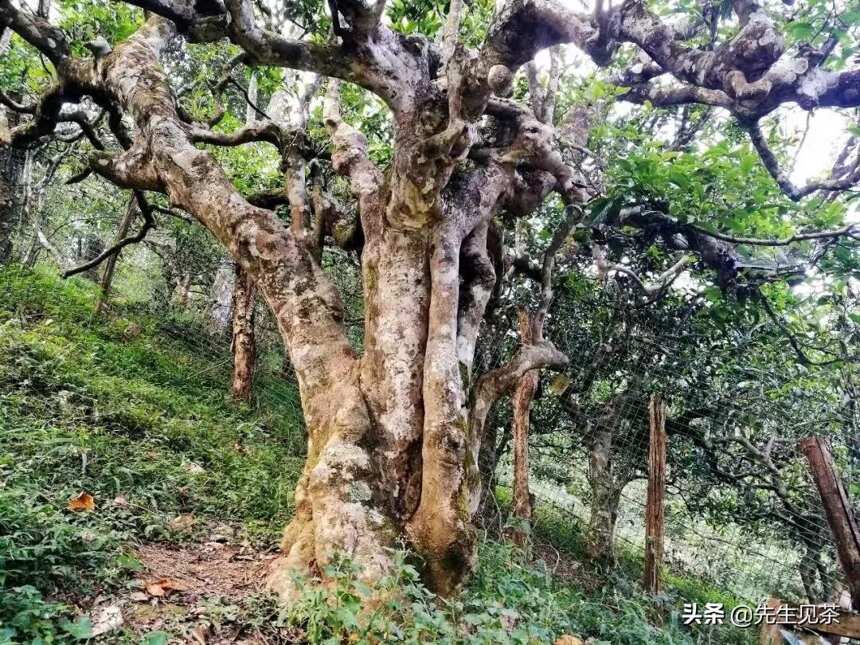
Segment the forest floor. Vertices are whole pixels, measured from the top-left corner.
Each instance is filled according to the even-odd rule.
[[[261,373],[252,405],[236,405],[226,397],[229,356],[225,360],[224,342],[201,342],[208,332],[190,316],[153,314],[138,305],[120,303],[103,320],[92,317],[96,289],[83,279],[63,282],[46,272],[13,269],[0,270],[0,525],[0,643],[49,643],[94,640],[111,644],[359,642],[540,643],[553,641],[621,644],[750,643],[755,635],[725,626],[700,627],[696,632],[680,624],[679,613],[684,602],[738,602],[702,581],[686,577],[655,601],[638,590],[641,554],[622,552],[620,568],[611,573],[596,571],[582,558],[579,528],[566,518],[539,511],[533,548],[521,551],[488,532],[480,547],[480,566],[469,587],[455,601],[440,601],[424,590],[407,555],[389,585],[399,593],[369,626],[361,622],[363,593],[347,562],[332,566],[333,588],[309,587],[300,601],[284,610],[260,586],[268,563],[275,557],[280,532],[292,513],[294,487],[303,464],[304,436],[296,388],[272,371]]]

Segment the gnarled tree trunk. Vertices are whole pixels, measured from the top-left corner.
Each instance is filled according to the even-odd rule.
[[[122,187],[164,193],[172,206],[186,210],[227,249],[272,310],[296,375],[308,432],[308,458],[296,492],[296,514],[283,536],[284,556],[273,564],[269,585],[287,598],[292,592],[294,574],[317,571],[341,551],[356,559],[363,576],[373,581],[392,566],[388,548],[404,537],[424,556],[428,581],[443,594],[453,592],[474,565],[474,517],[481,491],[477,463],[487,417],[494,402],[530,371],[567,361],[548,341],[523,346],[509,364],[476,378],[473,372],[475,343],[496,276],[487,237],[492,218],[501,211],[518,218],[535,211],[552,191],[569,207],[587,197],[587,184],[565,159],[548,122],[556,110],[554,101],[541,90],[539,116],[510,99],[515,72],[541,49],[569,41],[606,66],[621,43],[633,43],[654,61],[634,77],[625,98],[664,106],[695,102],[723,106],[739,117],[780,187],[795,200],[818,190],[838,190],[855,177],[833,178],[798,189],[785,178],[756,123],[788,100],[807,107],[859,105],[858,69],[830,72],[819,67],[826,60],[813,48],[788,61],[774,23],[752,3],[739,3],[740,28],[729,46],[707,51],[688,43],[641,2],[624,2],[583,17],[554,0],[512,0],[501,5],[479,49],[471,49],[459,39],[462,0],[452,0],[440,43],[421,34],[398,34],[383,22],[384,2],[337,1],[337,37],[326,43],[290,39],[257,26],[251,0],[197,3],[180,0],[127,0],[149,11],[145,26],[112,50],[93,48],[96,58],[76,58],[64,34],[42,17],[0,0],[0,24],[15,31],[55,66],[57,83],[42,96],[30,120],[0,137],[24,146],[51,134],[64,116],[63,106],[89,97],[107,111],[122,153],[98,152],[90,159],[90,169]],[[340,216],[308,204],[300,134],[256,118],[231,134],[216,132],[180,113],[157,58],[177,30],[192,40],[211,42],[228,38],[243,51],[241,61],[313,72],[354,83],[378,96],[392,112],[394,155],[385,174],[370,161],[365,138],[339,118],[336,83],[332,82],[324,116],[332,141],[331,165],[348,179],[360,218],[339,235]],[[291,220],[287,228],[263,201],[244,199],[211,155],[194,144],[239,145],[253,141],[272,143],[282,152]],[[604,224],[658,230],[665,246],[697,252],[704,264],[719,271],[721,284],[731,284],[743,266],[731,242],[641,205],[621,209]],[[361,249],[364,304],[364,348],[360,356],[348,342],[338,293],[321,268],[322,241],[328,236]],[[592,471],[607,509],[617,508],[617,496],[602,474],[607,464],[596,460]],[[544,258],[543,291],[552,295],[547,272]],[[662,85],[670,74],[683,85]]]
[[[96,153],[91,160],[93,170],[122,187],[165,193],[172,206],[188,211],[223,244],[273,312],[296,375],[308,432],[307,460],[295,493],[296,513],[283,535],[283,556],[273,563],[267,584],[286,599],[295,591],[295,575],[318,572],[340,552],[352,557],[365,579],[374,581],[391,569],[390,549],[403,537],[424,557],[426,580],[442,594],[454,592],[474,565],[476,533],[472,522],[481,496],[477,460],[487,416],[494,403],[532,369],[565,365],[568,359],[545,340],[524,346],[507,365],[476,378],[472,375],[476,338],[496,277],[487,247],[487,230],[494,214],[515,196],[511,190],[519,163],[527,158],[549,166],[532,209],[555,186],[568,201],[578,197],[569,172],[550,148],[553,133],[526,112],[499,110],[511,124],[501,147],[460,168],[474,140],[476,123],[491,96],[485,68],[477,85],[468,84],[461,73],[463,52],[454,48],[447,61],[451,83],[444,92],[434,81],[438,57],[372,20],[373,37],[357,46],[356,56],[371,61],[346,67],[323,56],[315,45],[298,45],[297,66],[319,63],[325,71],[368,86],[385,98],[394,115],[394,160],[387,178],[368,158],[365,139],[339,117],[336,83],[331,82],[324,117],[333,142],[332,166],[349,180],[360,216],[364,302],[364,352],[358,356],[346,338],[340,296],[321,268],[319,243],[326,223],[312,222],[293,159],[287,158],[291,224],[286,228],[273,213],[244,199],[208,152],[194,146],[195,141],[236,141],[249,134],[284,143],[271,123],[249,123],[239,133],[222,136],[182,120],[157,57],[175,31],[172,23],[153,15],[135,35],[93,61],[73,58],[60,33],[29,14],[9,10],[8,1],[0,0],[0,14],[37,46],[45,47],[59,72],[66,96],[88,92],[123,110],[135,124],[135,137],[122,154]],[[235,39],[258,50],[257,62],[283,51],[252,23],[248,4],[229,2]],[[45,125],[40,121],[15,135],[25,139]],[[352,30],[362,30],[363,17],[351,16]]]

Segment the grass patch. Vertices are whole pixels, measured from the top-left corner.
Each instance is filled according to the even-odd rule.
[[[303,463],[303,430],[296,391],[281,386],[278,399],[283,405],[260,409],[227,401],[228,361],[213,370],[213,359],[226,357],[198,351],[186,339],[200,337],[198,329],[168,335],[164,321],[135,311],[133,320],[119,314],[106,321],[92,318],[95,287],[80,280],[61,282],[53,276],[10,268],[0,272],[0,405],[0,589],[3,593],[1,622],[35,638],[45,627],[27,619],[20,606],[36,606],[40,592],[54,597],[72,589],[83,595],[113,584],[124,575],[124,545],[140,540],[193,538],[173,533],[170,522],[179,514],[193,513],[200,526],[230,518],[249,538],[272,545],[293,511],[293,491]],[[84,490],[95,497],[94,511],[75,514],[67,509],[69,500]],[[168,321],[172,329],[189,322]]]
[[[532,535],[536,544],[548,543],[560,552],[558,557],[575,562],[577,571],[573,585],[587,592],[570,600],[578,607],[574,613],[578,633],[616,643],[716,643],[740,645],[756,643],[758,629],[739,629],[729,624],[681,626],[681,615],[684,603],[722,603],[727,613],[734,607],[748,602],[722,590],[705,580],[679,572],[663,569],[663,589],[659,597],[653,599],[643,592],[640,585],[643,575],[643,551],[635,546],[617,539],[615,547],[617,563],[611,572],[591,565],[585,549],[585,528],[574,514],[547,504],[537,504],[535,508]],[[498,487],[496,493],[502,512],[507,513],[511,506],[511,490],[505,487]],[[653,634],[655,623],[663,626]]]

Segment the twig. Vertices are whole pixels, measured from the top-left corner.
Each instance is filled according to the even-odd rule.
[[[129,245],[141,242],[146,236],[148,232],[156,226],[155,220],[152,214],[152,210],[140,191],[135,191],[135,196],[144,219],[144,223],[138,233],[134,235],[123,239],[104,251],[92,260],[82,265],[66,270],[61,274],[64,279],[86,271],[100,264],[108,258],[119,253],[124,248]]]

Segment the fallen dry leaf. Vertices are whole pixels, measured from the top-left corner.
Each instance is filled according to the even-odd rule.
[[[188,473],[195,475],[199,475],[205,473],[205,469],[201,465],[194,462],[186,462],[183,466]]]
[[[146,590],[151,596],[158,597],[163,597],[166,595],[166,591],[159,585],[154,583],[146,585]]]
[[[184,532],[189,530],[196,524],[196,520],[193,514],[180,514],[168,522],[168,527],[172,530],[180,532]]]
[[[68,509],[73,512],[90,511],[95,510],[95,502],[93,496],[85,492],[81,492],[79,495],[71,499],[68,504]]]
[[[566,634],[561,636],[555,641],[554,645],[583,645],[583,641],[577,637],[570,635]]]
[[[563,374],[557,374],[551,381],[549,385],[549,389],[552,394],[556,396],[559,396],[565,392],[571,383],[571,379]]]
[[[208,630],[208,625],[204,623],[200,623],[191,631],[191,636],[194,641],[200,645],[206,645],[207,641]]]
[[[151,596],[158,597],[163,597],[174,591],[180,592],[189,590],[189,588],[187,584],[181,581],[168,578],[163,578],[153,582],[146,583],[146,590]]]
[[[149,596],[143,592],[137,591],[130,594],[129,598],[134,602],[146,602],[149,600]]]

